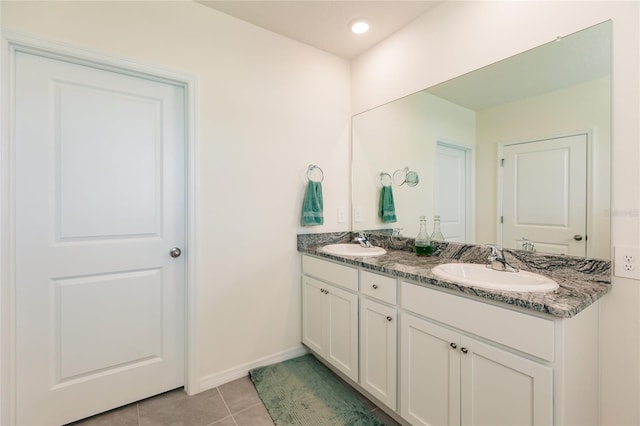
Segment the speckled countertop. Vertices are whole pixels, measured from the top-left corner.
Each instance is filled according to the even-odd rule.
[[[418,285],[444,288],[456,291],[475,298],[485,299],[563,318],[573,317],[607,293],[610,289],[610,262],[605,260],[512,251],[504,252],[510,264],[524,270],[551,277],[561,286],[553,292],[537,293],[524,293],[508,291],[498,291],[458,285],[435,276],[430,270],[438,264],[455,262],[478,263],[485,263],[490,250],[479,246],[449,243],[441,244],[438,256],[418,257],[410,249],[413,241],[409,239],[395,239],[383,236],[369,236],[373,244],[387,249],[387,254],[377,257],[345,257],[330,255],[319,250],[324,245],[332,243],[352,241],[350,233],[333,233],[331,234],[304,234],[298,236],[298,251],[409,280]]]

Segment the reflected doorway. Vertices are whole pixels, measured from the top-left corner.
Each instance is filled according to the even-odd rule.
[[[446,241],[473,243],[475,239],[472,230],[472,224],[470,220],[475,215],[470,210],[473,205],[470,180],[472,176],[471,159],[471,150],[467,147],[441,141],[437,141],[437,153],[435,177],[435,214],[440,216],[441,224],[441,229]]]

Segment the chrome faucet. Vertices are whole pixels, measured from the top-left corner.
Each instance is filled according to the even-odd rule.
[[[487,267],[498,271],[513,272],[519,272],[519,269],[514,267],[508,263],[504,255],[503,249],[497,246],[493,245],[483,245],[486,247],[491,248],[491,253],[488,258],[488,262]]]
[[[358,242],[362,247],[366,247],[370,248],[375,247],[369,242],[368,238],[364,232],[358,232],[358,236],[354,238],[353,242]]]
[[[535,246],[534,242],[524,237],[522,239],[522,250],[524,251],[531,252],[535,252]]]

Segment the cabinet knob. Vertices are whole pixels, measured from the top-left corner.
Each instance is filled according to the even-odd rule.
[[[386,317],[387,321],[391,322],[393,318],[389,316]]]
[[[462,347],[461,350],[462,353],[466,354],[468,353],[468,349],[464,347]]]
[[[373,290],[378,289],[378,285],[374,284],[373,283],[372,288],[375,289]]]
[[[452,342],[451,344],[450,342],[450,346],[452,349],[456,349],[457,348],[457,344]]]

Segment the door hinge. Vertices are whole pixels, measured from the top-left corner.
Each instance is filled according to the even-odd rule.
[[[503,224],[504,222],[504,218],[502,215],[500,218],[500,223]]]
[[[504,167],[504,164],[505,160],[503,157],[500,161],[500,166],[503,167]]]

